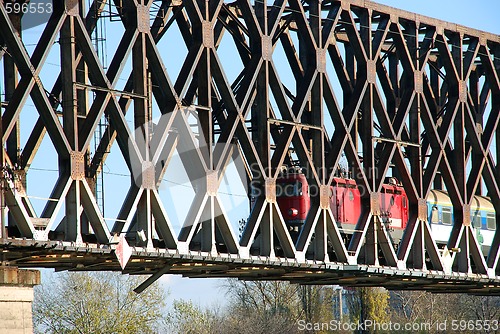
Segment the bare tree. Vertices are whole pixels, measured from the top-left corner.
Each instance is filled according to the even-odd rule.
[[[329,286],[303,286],[281,281],[248,281],[228,280],[224,287],[231,300],[230,307],[232,314],[227,333],[295,333],[299,332],[298,327],[298,322],[315,323],[327,322],[333,319],[333,289]],[[246,332],[243,328],[249,328]]]
[[[73,272],[66,272],[58,275],[52,275],[39,286],[35,287],[35,297],[33,305],[33,319],[36,333],[79,333],[84,334],[89,333],[155,333],[163,314],[167,293],[156,283],[139,295],[132,291],[145,279],[142,277],[123,275],[119,273],[105,272],[92,273],[88,272],[77,273]]]
[[[224,320],[227,315],[220,314],[218,308],[203,308],[194,304],[190,301],[180,300],[175,300],[171,309],[168,313],[164,323],[163,332],[169,333],[190,334],[215,334],[222,333],[224,329]]]
[[[291,284],[287,282],[275,281],[241,281],[229,279],[224,287],[230,299],[231,316],[226,323],[227,332],[235,331],[235,333],[293,333],[297,331],[297,322],[303,315],[301,308],[301,302],[299,294],[300,286]]]
[[[465,306],[467,313],[474,320],[479,320],[483,321],[488,320],[496,320],[500,319],[500,296],[479,296],[467,295],[463,297]]]
[[[174,306],[167,319],[167,329],[169,333],[224,334],[264,334],[271,333],[275,334],[302,333],[312,332],[317,333],[323,333],[319,331],[299,331],[299,321],[306,323],[326,323],[333,318],[332,307],[333,289],[328,286],[302,286],[280,281],[243,281],[228,279],[222,287],[229,299],[229,304],[223,312],[212,309],[203,309],[194,305],[190,302],[180,301],[174,302]]]
[[[455,325],[460,324],[465,328],[464,324],[479,324],[475,329],[475,333],[500,333],[500,329],[496,325],[500,315],[500,297],[478,296],[459,294],[450,294],[442,293],[438,294],[421,291],[393,291],[391,294],[391,318],[393,322],[422,323],[429,324],[429,333],[442,333],[444,329],[439,329],[436,325],[446,323],[446,333],[453,333],[457,331],[452,328],[452,321],[454,321]],[[489,323],[494,326],[482,330],[480,326]]]

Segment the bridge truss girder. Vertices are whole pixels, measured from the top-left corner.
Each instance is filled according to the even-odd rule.
[[[297,0],[268,2],[178,1],[96,1],[87,12],[82,1],[66,0],[63,5],[57,3],[34,51],[30,55],[20,35],[20,19],[0,6],[0,37],[6,100],[2,101],[2,143],[4,223],[2,234],[5,260],[21,266],[43,266],[70,269],[118,269],[116,261],[102,261],[95,257],[63,262],[64,250],[76,256],[86,249],[113,249],[116,236],[125,234],[135,250],[129,272],[143,273],[169,265],[164,271],[196,275],[254,277],[297,281],[391,286],[390,280],[370,278],[388,274],[398,287],[433,289],[430,282],[473,279],[474,289],[489,289],[500,281],[500,234],[496,232],[489,255],[483,257],[469,214],[474,195],[486,190],[496,211],[497,232],[500,224],[500,172],[497,158],[500,152],[500,37],[364,1],[301,2]],[[276,179],[283,165],[291,162],[290,151],[307,174],[309,185],[320,190],[311,200],[311,209],[298,240],[292,240],[276,200]],[[325,205],[337,166],[344,156],[363,195],[363,211],[350,242],[346,244],[329,205]],[[242,155],[245,169],[240,178],[260,189],[240,239],[224,211],[218,188],[234,155]],[[112,227],[107,225],[93,187],[111,150],[119,150],[130,172],[130,188]],[[176,234],[158,192],[174,150],[183,152],[180,157],[196,193],[181,231]],[[49,136],[58,158],[58,179],[43,212],[39,216],[31,206],[25,178],[45,135]],[[389,170],[401,180],[409,199],[410,219],[398,249],[393,248],[389,229],[381,222],[377,199]],[[444,183],[451,199],[455,221],[446,249],[461,249],[460,253],[441,250],[433,238],[428,222],[426,200],[431,189]],[[123,35],[107,69],[102,64],[90,37],[99,21],[111,17],[123,24]],[[178,29],[188,52],[176,77],[167,70],[169,60],[168,38],[171,27]],[[232,83],[228,78],[229,66],[222,48],[225,35],[231,38],[243,68]],[[45,85],[42,72],[51,48],[59,48],[60,72],[52,88]],[[23,128],[20,118],[29,96],[39,114],[24,146],[19,138]],[[109,121],[93,155],[90,143],[102,117]],[[286,86],[280,67],[286,59],[294,87]],[[153,132],[151,127],[153,99],[162,115]],[[203,264],[204,272],[182,269],[182,262]],[[404,283],[407,273],[421,277],[419,283]],[[247,261],[254,261],[257,273],[246,273]],[[129,77],[122,89],[119,81],[121,74]],[[15,227],[19,235],[8,235],[9,227]],[[127,73],[126,60],[130,58],[133,70]],[[130,239],[138,231],[144,232],[143,238]],[[46,260],[51,252],[59,261]],[[107,6],[116,12],[105,16]],[[193,116],[199,133],[193,133]],[[277,60],[277,48],[285,55]],[[64,207],[63,219],[57,220]],[[133,115],[131,125],[126,115]]]

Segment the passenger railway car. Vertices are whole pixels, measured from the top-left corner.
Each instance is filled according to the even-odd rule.
[[[431,225],[432,234],[438,245],[443,245],[447,244],[452,228],[454,220],[453,208],[451,200],[446,192],[441,190],[431,190],[427,200],[429,222]],[[471,205],[471,224],[475,231],[476,237],[481,247],[484,254],[488,252],[494,236],[496,228],[496,219],[494,207],[488,197],[480,196],[474,196]]]

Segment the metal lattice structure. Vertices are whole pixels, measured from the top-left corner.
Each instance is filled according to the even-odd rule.
[[[20,16],[6,13],[6,6],[0,6],[0,39],[5,95],[2,104],[3,224],[1,242],[3,262],[24,267],[51,267],[74,270],[121,270],[114,254],[116,236],[125,234],[134,251],[125,273],[176,273],[199,277],[230,276],[251,279],[284,279],[296,282],[353,285],[379,285],[395,288],[468,291],[483,293],[500,291],[500,233],[496,233],[488,255],[483,255],[470,220],[470,207],[474,194],[489,195],[496,212],[496,231],[500,226],[500,36],[409,13],[367,1],[234,1],[115,1],[95,0],[87,11],[84,0],[53,2],[53,11],[33,52],[29,53],[20,32]],[[307,174],[309,185],[319,188],[300,237],[295,241],[291,238],[276,201],[276,179],[283,165],[293,162],[311,172]],[[359,188],[363,188],[363,211],[351,241],[346,245],[328,204],[328,191],[340,160],[345,159]],[[225,214],[217,191],[233,155],[241,154],[245,167],[240,179],[259,190],[240,238]],[[107,224],[97,202],[94,185],[110,152],[119,150],[130,172],[130,187],[113,226]],[[180,233],[175,232],[158,191],[174,150],[181,151],[182,162],[196,192]],[[410,219],[399,248],[393,247],[388,229],[381,223],[377,200],[387,174],[400,178],[409,199]],[[43,212],[37,215],[30,203],[27,176],[45,135],[49,137],[58,158],[58,178]],[[430,233],[426,202],[431,188],[445,187],[452,201],[455,221],[447,249],[462,249],[457,253],[440,249]],[[107,69],[101,63],[90,38],[99,20],[112,20],[124,31]],[[177,75],[167,70],[180,40],[169,42],[169,31],[177,31],[187,52]],[[41,75],[52,48],[59,48],[59,66],[53,86],[45,84],[47,74]],[[21,120],[29,96],[38,112],[33,128],[24,129]],[[108,121],[97,145],[92,141],[102,117]],[[152,100],[162,116],[152,131]],[[222,43],[231,43],[235,52],[230,55],[222,51]],[[231,60],[243,66],[236,75],[232,75]],[[27,142],[20,144],[20,132],[29,131]],[[118,81],[121,75],[129,78],[123,88]],[[289,77],[283,78],[282,67],[288,67]],[[133,114],[133,125],[126,120]]]

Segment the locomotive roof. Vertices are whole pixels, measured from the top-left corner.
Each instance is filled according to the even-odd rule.
[[[356,181],[354,179],[338,177],[334,177],[333,179],[335,183],[352,184],[356,184]]]
[[[290,180],[305,179],[305,175],[303,173],[297,172],[288,172],[286,173],[280,173],[280,174],[277,179],[277,181],[285,181]]]

